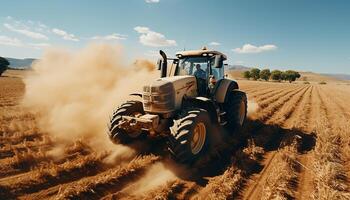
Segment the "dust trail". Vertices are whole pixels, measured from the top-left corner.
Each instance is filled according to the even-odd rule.
[[[159,162],[160,163],[156,163],[150,167],[147,171],[144,176],[142,176],[139,180],[123,190],[122,192],[130,195],[135,195],[137,196],[142,195],[160,186],[165,184],[170,181],[176,180],[177,178],[173,172],[165,167],[163,163]]]
[[[87,142],[97,151],[114,150],[118,148],[110,142],[106,134],[109,117],[114,108],[130,98],[128,94],[142,90],[142,86],[158,77],[158,73],[152,69],[152,62],[139,60],[133,66],[127,66],[124,62],[122,50],[121,46],[114,46],[103,44],[92,44],[78,52],[72,52],[62,49],[51,49],[46,52],[41,60],[33,64],[34,73],[25,78],[26,91],[23,103],[33,111],[38,113],[39,117],[39,126],[42,132],[46,132],[62,144],[68,144],[76,140],[80,139]],[[115,155],[123,154],[124,157],[128,150],[119,147],[120,152],[113,151]],[[144,63],[145,67],[141,67]]]
[[[257,103],[252,100],[248,100],[248,106],[247,104],[248,108],[247,115],[249,117],[255,116],[256,112],[257,111],[259,107]]]
[[[134,65],[136,70],[142,70],[146,69],[147,71],[151,72],[155,70],[155,63],[152,62],[148,60],[142,59],[136,59],[136,60],[133,65]]]

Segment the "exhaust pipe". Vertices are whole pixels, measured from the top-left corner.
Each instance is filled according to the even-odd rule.
[[[160,50],[160,54],[162,58],[161,69],[161,78],[166,77],[167,75],[167,57],[164,51]]]

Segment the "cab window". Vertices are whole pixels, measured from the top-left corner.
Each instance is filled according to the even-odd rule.
[[[207,57],[187,57],[189,58],[184,58],[180,60],[179,65],[179,69],[177,74],[175,75],[193,75],[197,77],[198,78],[205,79],[209,76],[208,59]]]

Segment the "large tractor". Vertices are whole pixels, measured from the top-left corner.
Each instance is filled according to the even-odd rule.
[[[130,144],[146,136],[150,137],[163,136],[167,137],[169,151],[178,162],[185,163],[191,163],[206,153],[215,135],[220,133],[213,133],[213,126],[222,126],[232,134],[242,126],[246,118],[247,110],[247,98],[245,93],[239,90],[238,84],[234,81],[226,78],[224,71],[224,61],[228,58],[224,54],[217,51],[208,50],[204,47],[202,50],[184,51],[176,53],[176,58],[168,58],[164,52],[160,51],[161,59],[158,60],[158,68],[161,72],[161,77],[149,85],[144,85],[142,93],[135,93],[130,95],[139,96],[142,100],[129,101],[121,105],[114,112],[109,125],[109,136],[114,143]]]

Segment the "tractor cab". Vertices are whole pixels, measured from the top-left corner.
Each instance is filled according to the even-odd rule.
[[[227,59],[226,55],[223,54],[217,51],[209,50],[205,47],[200,50],[181,51],[176,53],[176,58],[167,58],[164,52],[160,52],[163,58],[158,61],[158,68],[163,71],[161,77],[172,76],[194,76],[197,81],[197,85],[199,96],[208,96],[208,89],[214,89],[216,83],[220,80],[225,78],[223,61]],[[173,60],[169,69],[168,70],[166,65],[168,60]]]

